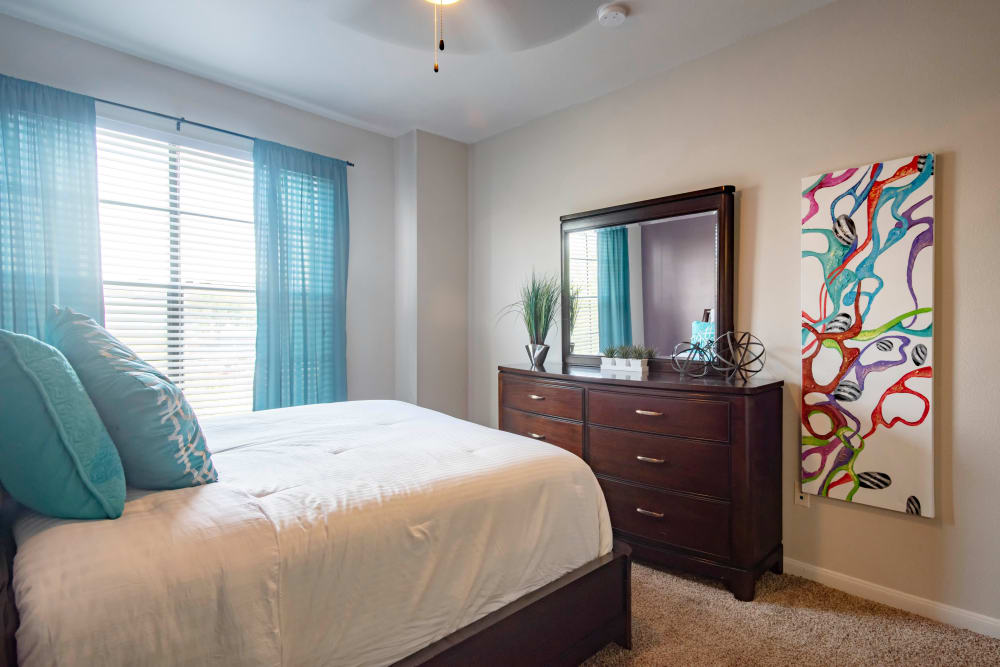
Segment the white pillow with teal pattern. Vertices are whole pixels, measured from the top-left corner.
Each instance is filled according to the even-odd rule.
[[[47,338],[70,362],[88,393],[117,448],[123,464],[127,485],[144,489],[174,489],[210,483],[217,480],[217,474],[195,413],[177,386],[93,320],[68,308],[52,307],[47,322]]]

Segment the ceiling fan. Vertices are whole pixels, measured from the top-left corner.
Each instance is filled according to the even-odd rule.
[[[448,22],[447,52],[454,55],[469,55],[491,53],[512,53],[538,47],[568,36],[594,21],[597,9],[608,0],[595,0],[333,0],[330,15],[335,22],[379,40],[419,50],[426,49],[429,34],[425,30],[426,22],[433,19],[434,59],[436,65],[444,42],[443,23]]]

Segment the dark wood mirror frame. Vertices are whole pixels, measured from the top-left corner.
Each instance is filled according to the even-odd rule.
[[[707,189],[561,216],[562,336],[562,358],[565,365],[600,366],[600,355],[570,355],[568,234],[577,231],[644,222],[663,218],[718,211],[718,264],[717,287],[718,300],[716,318],[718,335],[732,331],[734,322],[734,186],[726,185]],[[652,370],[668,370],[670,365],[669,357],[659,357],[651,362]]]

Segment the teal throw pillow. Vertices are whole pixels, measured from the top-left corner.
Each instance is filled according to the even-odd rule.
[[[179,387],[137,355],[92,319],[69,309],[53,307],[47,321],[47,337],[69,360],[90,396],[120,454],[128,485],[144,489],[173,489],[212,483],[218,478],[196,416]]]
[[[58,350],[30,336],[0,330],[0,483],[12,497],[24,505],[48,516],[67,519],[113,519],[122,515],[125,497],[125,478],[119,455],[94,406],[72,367]]]

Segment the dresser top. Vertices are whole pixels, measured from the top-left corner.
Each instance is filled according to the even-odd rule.
[[[549,368],[533,369],[527,364],[509,364],[497,366],[499,371],[545,379],[561,380],[643,388],[694,391],[742,395],[756,394],[774,390],[783,386],[783,381],[761,374],[752,377],[747,381],[728,381],[719,375],[710,375],[703,377],[692,377],[672,371],[650,371],[646,379],[621,379],[621,375],[615,378],[603,376],[600,367],[574,366],[551,364]]]

